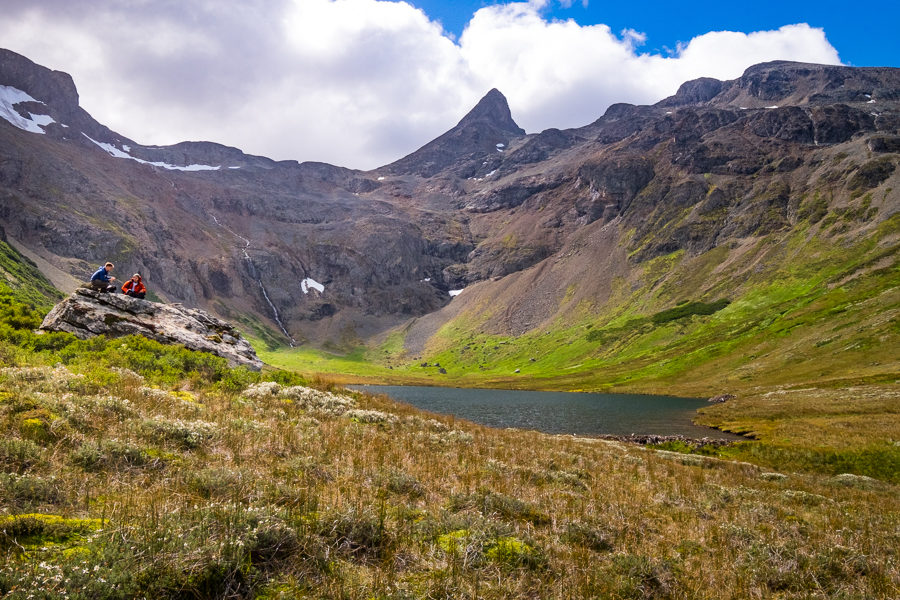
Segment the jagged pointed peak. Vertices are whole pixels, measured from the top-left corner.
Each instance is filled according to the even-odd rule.
[[[506,98],[498,89],[494,88],[489,91],[463,119],[458,123],[457,127],[463,127],[467,125],[488,123],[504,131],[520,135],[524,135],[526,131],[515,124]]]

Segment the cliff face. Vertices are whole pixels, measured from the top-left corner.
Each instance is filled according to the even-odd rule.
[[[191,350],[207,352],[226,358],[231,366],[244,366],[258,371],[262,364],[251,346],[232,325],[198,309],[189,309],[179,305],[162,304],[118,294],[102,293],[90,289],[80,288],[54,307],[41,324],[41,330],[69,332],[82,339],[102,335],[112,338],[134,335],[140,335],[163,343],[182,345]]]
[[[428,322],[445,322],[451,291],[478,285],[479,293],[455,297],[447,315],[488,305],[492,332],[518,335],[564,316],[578,303],[600,307],[622,279],[641,286],[639,276],[651,261],[680,251],[692,256],[807,227],[811,235],[860,239],[900,211],[896,169],[900,144],[900,70],[775,62],[751,67],[740,79],[724,82],[707,78],[685,83],[676,95],[652,106],[612,105],[600,119],[582,128],[527,135],[515,124],[503,94],[494,89],[451,130],[410,155],[380,169],[362,172],[319,163],[276,162],[212,143],[185,143],[163,148],[141,146],[102,127],[79,108],[72,80],[7,52],[0,64],[0,84],[19,88],[35,100],[11,105],[20,117],[41,113],[54,120],[41,135],[0,120],[0,226],[19,244],[66,271],[84,279],[102,262],[110,259],[126,272],[140,271],[160,297],[238,317],[272,343],[309,342],[349,346],[414,318],[435,314]],[[857,215],[840,231],[824,226],[829,213]],[[736,259],[736,273],[755,267]],[[568,305],[565,289],[577,290]]]

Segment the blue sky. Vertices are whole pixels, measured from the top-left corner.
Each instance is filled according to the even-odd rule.
[[[588,125],[615,103],[652,104],[674,93],[683,82],[701,77],[733,80],[754,64],[776,60],[864,66],[900,66],[897,28],[900,18],[897,2],[857,3],[732,0],[663,3],[587,0],[453,0],[159,0],[135,2],[108,0],[3,0],[0,45],[74,77],[82,106],[104,125],[140,144],[167,145],[186,140],[209,140],[272,158],[318,161],[367,170],[395,161],[453,127],[492,87],[506,95],[515,121],[529,133]]]
[[[646,34],[647,38],[640,50],[653,53],[661,53],[706,32],[724,30],[747,32],[776,29],[784,25],[806,23],[813,27],[824,29],[828,40],[838,50],[842,63],[854,66],[887,66],[900,67],[900,3],[887,1],[856,3],[852,2],[775,0],[663,2],[636,2],[592,0],[564,2],[551,0],[543,11],[548,18],[571,19],[582,25],[607,24],[616,35],[626,28]],[[413,5],[424,10],[429,17],[440,22],[449,33],[459,36],[477,9],[499,3],[485,0],[407,0]]]

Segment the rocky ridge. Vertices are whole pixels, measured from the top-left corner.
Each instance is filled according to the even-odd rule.
[[[117,294],[103,293],[85,288],[80,288],[54,307],[41,324],[41,330],[70,332],[81,339],[102,335],[112,338],[134,335],[140,335],[162,343],[182,345],[191,350],[208,352],[226,359],[231,366],[244,366],[257,371],[263,365],[252,347],[232,325],[211,315],[203,310],[186,308],[179,304],[164,304]]]
[[[709,251],[744,248],[767,235],[806,225],[816,234],[864,236],[898,211],[897,153],[900,148],[900,69],[846,67],[775,62],[749,67],[742,77],[726,82],[706,78],[685,83],[675,95],[652,106],[612,105],[598,120],[581,128],[526,134],[513,120],[507,101],[498,90],[491,90],[454,128],[395,163],[367,172],[313,162],[274,161],[208,142],[187,142],[166,147],[142,146],[104,129],[80,109],[72,79],[8,52],[0,54],[0,83],[29,93],[36,101],[11,106],[24,120],[30,112],[54,118],[42,135],[0,121],[0,224],[18,245],[74,276],[85,279],[105,259],[145,275],[161,298],[203,308],[250,326],[273,347],[291,341],[349,349],[415,319],[435,325],[480,306],[493,306],[484,330],[497,335],[519,335],[553,322],[578,305],[602,307],[619,280],[637,289],[651,284],[641,276],[650,261],[682,251],[688,260]],[[749,275],[743,258],[733,258],[737,269],[730,282],[708,282],[727,288]],[[450,290],[471,289],[451,302]],[[845,231],[830,226],[844,214]]]

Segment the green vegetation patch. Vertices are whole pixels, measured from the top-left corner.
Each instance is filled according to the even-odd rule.
[[[730,304],[730,300],[726,299],[722,299],[709,303],[698,301],[688,302],[666,310],[654,314],[649,318],[653,323],[657,325],[695,315],[711,315],[725,308]]]
[[[865,189],[875,188],[888,178],[895,171],[896,167],[893,157],[886,156],[866,162],[858,168],[856,172],[850,179],[848,183],[848,188],[852,190]]]
[[[0,547],[5,549],[11,546],[38,545],[53,543],[64,543],[99,529],[103,523],[101,519],[66,518],[58,515],[37,513],[0,516]]]
[[[34,263],[19,253],[6,242],[0,239],[0,301],[2,296],[7,295],[18,301],[47,311],[53,304],[63,296],[39,270]],[[0,320],[2,320],[3,303],[0,302]]]
[[[41,457],[41,447],[32,441],[25,439],[7,438],[5,439],[0,439],[0,469],[6,472],[21,473],[27,470],[38,463]]]

